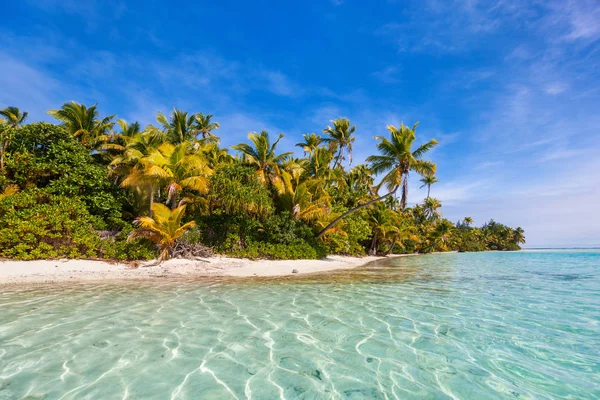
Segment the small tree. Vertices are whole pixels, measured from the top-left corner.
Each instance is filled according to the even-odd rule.
[[[154,203],[152,206],[153,217],[140,217],[135,220],[134,224],[139,227],[128,236],[128,242],[140,237],[149,239],[158,246],[161,250],[158,261],[161,262],[168,258],[172,251],[177,239],[181,237],[185,232],[196,225],[194,221],[188,222],[182,225],[182,220],[187,206],[183,205],[172,210],[168,207],[160,203]]]

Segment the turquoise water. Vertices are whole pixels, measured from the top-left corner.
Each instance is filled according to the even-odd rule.
[[[591,399],[600,397],[600,251],[527,251],[512,253],[448,254],[401,258],[379,262],[360,269],[318,276],[238,281],[165,281],[0,288],[0,399],[296,399],[406,399],[419,398],[492,399],[496,398],[541,399]]]

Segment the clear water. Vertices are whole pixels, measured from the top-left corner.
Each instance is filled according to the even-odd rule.
[[[361,269],[318,276],[265,280],[165,281],[0,288],[0,399],[217,399],[240,398],[269,399],[370,399],[453,398],[457,399],[532,398],[592,399],[600,397],[600,251],[528,251],[515,253],[448,254],[402,258],[376,263]]]

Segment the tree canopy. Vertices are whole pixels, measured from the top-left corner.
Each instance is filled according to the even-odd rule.
[[[158,255],[162,260],[180,243],[211,246],[215,251],[237,256],[275,258],[316,258],[329,253],[352,254],[378,254],[447,251],[515,250],[526,240],[523,228],[513,229],[491,220],[478,229],[469,216],[455,224],[443,217],[441,200],[429,196],[431,186],[437,182],[435,163],[425,157],[439,143],[433,139],[417,142],[416,125],[387,125],[388,134],[375,137],[377,153],[366,157],[366,163],[351,167],[356,128],[347,118],[335,118],[323,131],[323,136],[306,133],[296,145],[302,153],[301,157],[282,149],[283,133],[274,138],[266,131],[248,133],[248,141],[229,147],[222,147],[217,133],[220,126],[212,114],[174,109],[169,115],[157,113],[157,125],[145,126],[101,114],[96,104],[89,106],[71,102],[47,113],[58,119],[58,124],[35,122],[26,124],[27,112],[13,106],[0,110],[0,231],[6,235],[0,242],[0,256],[15,258],[48,257],[103,257],[121,259],[147,258]],[[408,206],[409,174],[418,174],[427,193],[422,202]]]

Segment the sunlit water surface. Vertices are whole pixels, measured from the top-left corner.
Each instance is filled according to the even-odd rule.
[[[0,288],[0,399],[226,399],[230,398],[287,399],[458,398],[462,399],[527,398],[545,399],[556,398],[587,399],[600,398],[600,251],[530,251],[511,253],[448,254],[400,258],[376,263],[360,269],[310,277],[253,280],[175,281],[56,285]]]

